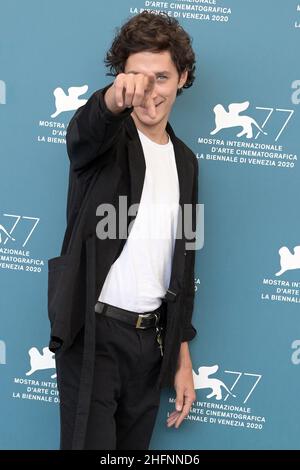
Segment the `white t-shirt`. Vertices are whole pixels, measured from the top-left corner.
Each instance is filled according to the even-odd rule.
[[[98,300],[125,309],[140,313],[154,310],[159,307],[169,285],[178,220],[179,202],[179,188],[177,170],[173,145],[170,137],[167,144],[157,144],[138,130],[144,153],[146,165],[145,179],[140,202],[135,220],[120,255],[112,265],[105,280]]]

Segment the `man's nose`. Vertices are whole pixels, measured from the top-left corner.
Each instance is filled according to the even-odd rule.
[[[158,95],[158,94],[155,89],[155,87],[150,96],[153,101],[156,102]]]
[[[155,85],[150,96],[151,96],[151,97],[154,101],[156,97],[157,99],[158,93],[157,94],[157,89],[156,85]]]

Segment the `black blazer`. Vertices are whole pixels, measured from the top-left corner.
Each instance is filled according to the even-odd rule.
[[[113,203],[118,215],[118,196],[123,195],[128,197],[128,206],[140,202],[145,173],[145,161],[141,144],[134,121],[131,116],[132,108],[128,108],[118,115],[111,113],[106,106],[103,95],[110,85],[93,93],[85,105],[76,111],[67,128],[67,150],[70,161],[69,183],[67,205],[67,224],[60,256],[48,260],[48,312],[51,328],[50,350],[57,353],[62,352],[70,346],[81,328],[85,325],[86,369],[92,371],[94,347],[94,307],[110,267],[122,251],[126,238],[107,239],[101,240],[96,236],[96,226],[100,219],[95,213],[99,203]],[[170,283],[163,302],[165,315],[164,352],[159,382],[161,386],[173,385],[173,381],[181,342],[193,339],[197,332],[191,322],[194,302],[194,275],[195,251],[186,249],[185,242],[190,240],[177,238],[175,244]],[[180,197],[180,205],[193,203],[193,225],[196,229],[196,206],[198,195],[198,163],[195,154],[176,136],[168,122],[167,130],[174,146],[179,181]],[[126,229],[133,218],[128,216]]]

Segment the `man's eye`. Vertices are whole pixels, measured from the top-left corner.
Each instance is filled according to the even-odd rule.
[[[161,75],[156,78],[160,79],[166,79],[167,77],[163,75]]]

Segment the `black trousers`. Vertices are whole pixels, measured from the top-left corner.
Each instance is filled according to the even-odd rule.
[[[147,329],[137,329],[121,321],[95,313],[96,317],[96,347],[93,389],[85,443],[85,449],[108,450],[129,450],[148,449],[160,404],[160,390],[157,384],[162,358],[156,338],[155,327]],[[68,350],[56,357],[56,362],[60,400],[61,450],[71,449],[74,429],[82,358],[84,330],[81,330],[73,344]]]

